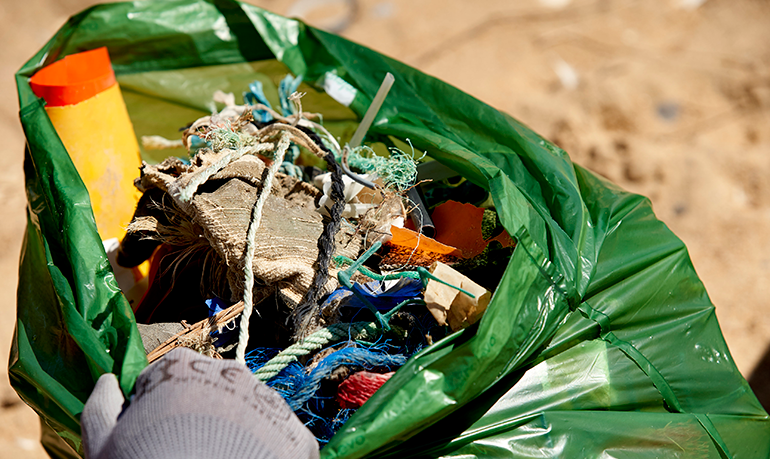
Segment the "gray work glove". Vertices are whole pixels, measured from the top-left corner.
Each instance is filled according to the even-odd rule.
[[[87,459],[145,458],[150,459],[242,458],[271,459],[319,457],[318,445],[312,434],[298,419],[279,395],[255,378],[246,367],[231,360],[217,360],[202,356],[188,349],[178,348],[144,370],[137,379],[136,393],[127,409],[123,409],[124,399],[114,374],[102,374],[85,405],[81,419],[84,451]]]

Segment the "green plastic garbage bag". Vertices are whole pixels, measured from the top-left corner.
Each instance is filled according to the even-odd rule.
[[[625,192],[571,162],[567,154],[514,119],[440,81],[355,43],[248,5],[226,0],[142,1],[96,6],[74,17],[16,74],[21,117],[28,143],[25,164],[29,222],[21,257],[17,323],[9,367],[12,383],[22,398],[75,449],[80,447],[79,415],[97,377],[104,372],[115,372],[126,395],[146,362],[131,310],[115,282],[95,226],[87,192],[27,79],[40,68],[70,54],[107,45],[137,133],[173,136],[174,130],[210,110],[211,93],[218,88],[238,94],[255,78],[273,86],[287,71],[304,77],[305,109],[325,113],[325,122],[337,136],[349,137],[387,71],[397,80],[370,132],[370,138],[410,139],[413,145],[490,192],[502,222],[518,244],[481,323],[452,335],[413,357],[349,420],[321,452],[324,458],[385,457],[672,457],[757,458],[770,456],[770,421],[735,366],[720,331],[712,305],[682,242],[654,217],[648,199]],[[145,151],[147,161],[160,160]]]

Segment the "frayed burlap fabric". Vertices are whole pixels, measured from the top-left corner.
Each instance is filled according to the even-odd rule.
[[[146,194],[161,190],[166,193],[160,199],[144,200],[145,209],[139,208],[128,229],[129,237],[148,239],[187,248],[210,261],[210,279],[204,279],[211,287],[226,283],[233,301],[239,300],[244,290],[243,277],[246,237],[253,207],[261,191],[266,166],[262,160],[252,155],[245,155],[231,162],[199,186],[192,198],[186,202],[176,199],[171,194],[192,181],[213,162],[229,152],[200,152],[190,166],[175,158],[170,158],[158,165],[144,164],[136,186]],[[283,300],[292,308],[299,303],[312,283],[318,254],[317,241],[323,230],[322,216],[315,210],[320,191],[308,184],[283,174],[277,174],[263,209],[262,220],[256,235],[254,257],[252,266],[255,279],[254,292],[277,289]],[[354,233],[343,229],[336,235],[335,254],[356,257],[360,247],[360,239]],[[330,292],[337,286],[336,271],[332,271],[324,290]]]

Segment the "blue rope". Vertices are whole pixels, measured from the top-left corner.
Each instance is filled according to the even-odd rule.
[[[358,347],[348,347],[333,353],[325,358],[308,374],[301,370],[297,374],[297,365],[291,365],[292,368],[288,367],[280,374],[267,383],[284,396],[292,410],[297,411],[317,392],[321,385],[321,381],[330,375],[334,370],[343,365],[361,367],[368,370],[377,367],[401,367],[408,359],[403,355],[390,355]]]

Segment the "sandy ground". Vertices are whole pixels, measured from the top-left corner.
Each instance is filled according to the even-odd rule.
[[[517,117],[567,150],[575,161],[607,177],[627,189],[650,197],[657,213],[687,245],[696,268],[717,307],[717,314],[736,363],[767,407],[770,400],[770,303],[770,243],[770,64],[770,3],[758,0],[673,0],[657,2],[602,0],[549,0],[512,2],[505,0],[414,0],[291,1],[267,0],[251,2],[282,14],[297,15],[318,26],[339,31],[343,35],[443,79],[486,102]],[[6,361],[13,331],[18,260],[25,221],[25,202],[22,167],[24,137],[18,120],[14,73],[64,22],[67,17],[96,2],[85,0],[0,1],[2,47],[0,51],[0,138],[5,146],[0,173],[0,312],[6,319],[0,322],[0,360]],[[38,443],[39,428],[36,415],[18,399],[5,377],[0,378],[0,458],[47,457]]]

